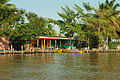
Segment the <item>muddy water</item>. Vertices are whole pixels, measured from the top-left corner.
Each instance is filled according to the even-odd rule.
[[[0,80],[120,80],[120,53],[112,54],[111,52],[110,54],[104,53],[99,54],[97,53],[86,53],[82,54],[74,53],[41,53],[37,54],[33,54],[15,55],[0,55]]]

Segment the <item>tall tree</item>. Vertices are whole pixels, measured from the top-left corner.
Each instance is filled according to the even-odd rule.
[[[11,0],[0,0],[0,31],[1,29],[0,33],[0,37],[7,36],[8,36],[8,33],[10,35],[12,31],[12,29],[14,26],[13,25],[15,22],[15,18],[17,14],[17,12],[20,10],[17,10],[15,5],[13,4],[8,4],[7,2]]]
[[[93,29],[95,33],[98,37],[100,42],[99,43],[104,40],[104,47],[107,48],[108,46],[108,37],[114,38],[118,38],[117,31],[120,31],[119,26],[119,21],[118,23],[119,19],[119,10],[118,12],[117,7],[119,7],[119,4],[118,3],[114,4],[115,2],[115,0],[113,0],[110,2],[107,0],[105,1],[107,2],[99,4],[99,9],[91,9],[90,12],[94,12],[93,11],[95,12],[86,18],[87,23],[87,27],[88,26]],[[84,7],[87,9],[87,6]],[[99,46],[101,46],[100,44]]]
[[[28,21],[29,22],[25,24],[30,28],[28,29],[33,30],[31,31],[33,35],[34,33],[34,36],[45,35],[55,35],[55,30],[53,28],[52,23],[51,25],[48,19],[37,16],[35,13],[27,13],[26,16]]]
[[[67,37],[73,37],[76,32],[76,30],[75,29],[80,26],[77,26],[78,24],[77,24],[77,20],[75,19],[78,14],[75,14],[75,12],[69,8],[67,5],[65,8],[64,7],[61,7],[62,10],[63,12],[63,13],[60,13],[58,12],[57,14],[62,18],[62,20],[58,20],[56,21],[56,20],[50,19],[50,21],[56,24],[60,27],[60,33],[65,35],[65,36],[67,36]],[[75,27],[76,27],[76,28]],[[79,28],[78,29],[79,29]]]
[[[71,10],[70,8],[66,6],[65,8],[61,7],[63,11],[63,13],[58,13],[58,15],[63,19],[61,20],[56,20],[50,19],[50,21],[58,25],[60,28],[61,33],[65,33],[63,34],[67,36],[67,37],[74,36],[72,35],[77,34],[76,36],[77,36],[81,39],[87,40],[88,44],[93,43],[93,38],[97,38],[95,39],[99,41],[99,46],[103,46],[103,40],[104,42],[104,46],[107,45],[108,45],[108,38],[118,38],[118,36],[117,32],[119,32],[120,31],[119,26],[120,21],[119,23],[120,18],[119,17],[119,13],[120,11],[116,9],[119,7],[119,3],[116,3],[115,0],[111,0],[111,1],[106,0],[104,3],[99,3],[99,8],[97,9],[93,7],[91,7],[89,3],[83,3],[84,9],[80,8],[79,6],[75,4],[74,7],[74,8],[76,11]],[[77,10],[77,14],[76,12]]]

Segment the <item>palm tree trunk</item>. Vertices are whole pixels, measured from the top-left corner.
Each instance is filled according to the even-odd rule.
[[[98,49],[100,49],[101,45],[101,40],[99,34],[98,35],[99,40]],[[99,24],[98,33],[100,33],[100,21]]]
[[[88,42],[87,45],[88,43],[88,48],[87,48],[89,51],[90,47],[90,42],[88,38]]]
[[[108,36],[106,36],[104,42],[104,46],[103,44],[104,48],[104,49],[108,49]]]
[[[98,49],[100,49],[101,45],[100,36],[98,36],[99,40]],[[99,21],[98,32],[99,33],[100,33],[100,19]],[[98,35],[99,35],[100,34],[98,34]]]

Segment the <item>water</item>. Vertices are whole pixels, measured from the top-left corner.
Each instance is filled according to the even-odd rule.
[[[111,52],[110,54],[104,53],[99,54],[97,53],[86,53],[82,54],[74,53],[40,53],[38,54],[33,54],[15,55],[0,55],[0,80],[120,80],[120,53],[116,53],[112,54]]]

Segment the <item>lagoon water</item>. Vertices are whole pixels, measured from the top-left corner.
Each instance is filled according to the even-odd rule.
[[[97,53],[86,53],[82,54],[74,53],[40,53],[38,54],[33,54],[13,55],[0,55],[0,80],[120,80],[120,53],[108,53],[110,54],[104,53],[99,54]]]

